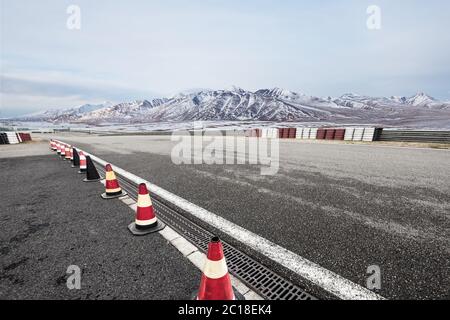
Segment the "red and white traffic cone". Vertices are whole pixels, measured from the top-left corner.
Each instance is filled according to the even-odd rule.
[[[60,142],[56,142],[56,146],[57,150],[56,150],[58,155],[60,155],[61,151],[61,146]]]
[[[118,181],[113,170],[111,165],[107,164],[105,167],[105,193],[101,194],[102,198],[107,199],[111,199],[123,196],[127,194],[127,193],[123,191],[119,185]]]
[[[71,162],[73,166],[73,148],[74,147],[70,146],[69,151],[70,154],[69,159]]]
[[[139,186],[138,193],[137,206],[135,222],[131,223],[128,228],[132,234],[137,235],[144,235],[155,232],[161,230],[165,227],[165,224],[157,219],[152,204],[150,196],[145,183],[141,183]]]
[[[66,146],[65,144],[61,144],[61,150],[60,154],[63,160],[64,160],[65,156],[65,150]]]
[[[70,161],[70,151],[71,147],[70,145],[66,145],[65,148],[65,159],[63,160],[66,160]]]
[[[245,300],[245,297],[232,287],[231,281],[223,251],[222,243],[218,237],[213,237],[208,245],[208,250],[199,289],[197,293],[195,294],[194,299],[199,300]]]
[[[53,151],[57,151],[56,142],[57,141],[51,140],[51,148]]]
[[[86,173],[87,169],[86,158],[83,152],[84,151],[79,151],[79,157],[80,163],[79,168],[80,168],[78,172],[79,173],[81,174]]]

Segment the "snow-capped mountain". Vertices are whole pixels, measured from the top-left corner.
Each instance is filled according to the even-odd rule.
[[[225,90],[217,90],[201,89],[180,93],[168,98],[128,102],[112,105],[87,105],[76,108],[57,111],[46,112],[39,114],[44,120],[51,121],[92,123],[107,122],[124,122],[128,123],[168,121],[221,120],[233,121],[238,120],[282,121],[342,121],[353,122],[373,120],[381,123],[390,119],[406,119],[417,116],[424,119],[435,114],[450,118],[450,102],[443,103],[423,93],[419,93],[412,97],[376,97],[364,96],[352,93],[348,93],[336,98],[329,97],[321,98],[278,88],[262,89],[252,92],[237,87],[233,87]]]
[[[111,102],[108,101],[100,104],[85,104],[77,107],[62,109],[52,109],[42,112],[38,112],[20,117],[19,120],[30,121],[62,121],[60,122],[75,120],[85,114],[101,108],[106,108],[115,105]]]
[[[88,121],[92,119],[99,120],[112,120],[120,122],[125,120],[138,119],[145,116],[152,109],[156,107],[165,103],[168,99],[155,99],[151,101],[144,100],[140,101],[127,102],[101,108],[94,111],[85,113],[78,118],[79,121],[87,120]]]
[[[450,102],[440,102],[432,97],[424,93],[419,93],[411,97],[392,96],[388,98],[384,97],[377,97],[363,96],[351,93],[349,94],[345,94],[340,97],[332,100],[338,105],[339,105],[351,108],[366,109],[372,109],[399,108],[411,106],[414,107],[437,108],[444,108],[450,106]]]
[[[167,101],[163,104],[151,110],[146,116],[145,120],[150,121],[161,120],[168,121],[203,120],[270,120],[274,121],[289,120],[308,118],[320,119],[329,115],[331,112],[320,107],[325,106],[329,106],[329,102],[316,98],[316,99],[285,90],[277,89],[266,89],[253,92],[235,87],[227,90],[202,91],[194,93],[177,95]]]
[[[437,100],[430,96],[424,93],[419,93],[414,96],[407,99],[406,102],[408,104],[415,106],[428,106],[436,104]]]

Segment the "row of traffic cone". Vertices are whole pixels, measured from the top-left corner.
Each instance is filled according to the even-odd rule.
[[[154,211],[149,193],[145,184],[139,184],[136,216],[135,221],[128,226],[129,230],[135,235],[143,235],[162,230],[165,226],[164,222],[158,221]],[[82,150],[78,151],[75,147],[56,141],[51,140],[50,145],[51,149],[56,151],[65,159],[72,161],[72,167],[79,167],[79,173],[86,173],[86,178],[82,181],[86,182],[101,181],[100,176],[90,157],[85,155]],[[114,199],[128,194],[121,188],[111,165],[107,164],[105,167],[105,192],[101,194],[102,198],[107,199]]]
[[[50,149],[57,152],[63,160],[71,161],[72,165],[70,165],[74,168],[79,168],[78,173],[82,174],[86,173],[86,177],[83,181],[88,182],[99,181],[100,177],[90,157],[85,155],[81,150],[79,151],[75,148],[68,144],[53,140],[50,140]]]
[[[222,243],[218,237],[213,237],[208,245],[206,260],[201,278],[199,290],[193,295],[193,299],[198,300],[245,300],[244,296],[232,287],[231,281],[223,251]],[[157,219],[147,187],[146,183],[140,183],[138,189],[138,195],[135,221],[127,227],[133,235],[142,236],[162,230],[166,225]],[[50,148],[60,154],[63,159],[72,161],[72,167],[79,167],[79,173],[86,173],[85,182],[98,181],[101,179],[91,158],[75,148],[69,145],[51,139],[50,144]],[[120,186],[111,165],[107,164],[105,167],[105,193],[101,194],[102,198],[107,199],[112,199],[124,196],[127,194]]]

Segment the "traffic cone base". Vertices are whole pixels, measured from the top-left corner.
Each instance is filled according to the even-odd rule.
[[[128,228],[133,235],[144,235],[152,233],[161,230],[165,227],[164,223],[158,220],[153,207],[149,192],[145,183],[140,183],[138,189],[138,196],[136,206],[136,214],[135,221],[128,226]]]
[[[114,193],[106,193],[106,192],[101,194],[101,197],[104,199],[112,199],[121,197],[127,195],[127,193],[125,191],[121,190]]]
[[[244,296],[234,287],[232,287],[232,288],[234,295],[235,300],[246,300]],[[192,294],[191,299],[192,300],[198,300],[198,291],[196,291]]]
[[[161,221],[159,220],[157,221],[151,225],[147,226],[142,226],[138,225],[134,222],[131,223],[128,227],[129,231],[134,235],[141,236],[156,232],[161,230],[165,228],[166,225]]]

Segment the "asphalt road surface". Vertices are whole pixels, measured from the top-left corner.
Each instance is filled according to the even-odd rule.
[[[104,190],[100,183],[84,183],[81,176],[67,163],[48,150],[47,144],[27,143],[28,144],[0,146],[1,189],[0,215],[0,299],[190,299],[191,295],[198,287],[200,279],[200,271],[158,233],[144,237],[133,237],[126,227],[134,218],[133,212],[119,200],[104,200],[99,196]],[[66,283],[69,276],[66,272],[69,265],[77,265],[81,270],[81,289],[68,289]]]
[[[446,150],[389,147],[383,146],[312,143],[297,141],[280,141],[280,167],[277,174],[270,176],[260,175],[260,165],[241,165],[173,164],[170,154],[176,143],[167,136],[94,136],[70,133],[53,136],[80,146],[90,152],[137,175],[286,248],[362,286],[366,286],[368,266],[379,265],[381,272],[381,295],[390,299],[450,299],[450,236],[449,232],[450,194],[450,152]]]

